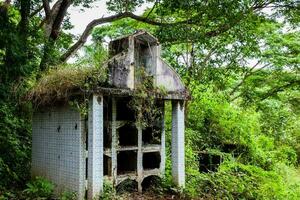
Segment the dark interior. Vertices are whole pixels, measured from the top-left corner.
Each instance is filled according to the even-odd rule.
[[[144,129],[143,128],[142,135],[142,140],[144,145],[151,144],[160,144],[161,142],[161,136],[162,128],[158,127],[154,126],[156,127],[148,127]]]
[[[123,38],[123,39],[112,41],[110,44],[110,49],[109,47],[110,52],[109,53],[110,57],[112,57],[117,54],[123,51],[126,51],[127,50],[129,45],[128,38]]]
[[[107,97],[104,97],[103,104],[103,116],[104,120],[103,124],[104,130],[103,134],[104,134],[103,138],[104,140],[104,147],[107,148],[111,148],[111,142],[112,138],[111,127],[109,126],[110,122],[112,119],[112,102],[111,98]]]
[[[152,175],[154,176],[149,176],[143,179],[142,183],[142,187],[143,191],[145,191],[155,189],[157,188],[157,185],[161,184],[162,181],[160,177],[156,176]]]
[[[126,124],[117,130],[118,134],[119,142],[119,146],[137,146],[138,144],[138,131],[134,124]]]
[[[117,113],[116,120],[121,121],[135,121],[135,115],[133,110],[129,108],[129,104],[130,98],[119,98],[116,103]]]
[[[152,169],[159,168],[160,166],[161,161],[161,157],[159,152],[152,152],[148,153],[144,153],[143,156],[143,168],[147,170],[148,169]]]
[[[222,151],[222,152],[229,153],[233,155],[235,157],[239,156],[242,153],[248,152],[248,147],[240,144],[228,143],[224,143],[221,145]]]
[[[131,192],[137,192],[138,188],[138,184],[135,180],[127,179],[121,182],[121,183],[117,185],[116,190],[118,194],[122,194],[126,192],[126,193]]]
[[[117,174],[120,175],[128,173],[136,172],[137,170],[137,152],[135,151],[119,151],[117,157]]]
[[[200,172],[206,173],[211,172],[215,172],[217,171],[219,166],[222,161],[222,159],[221,155],[210,154],[206,152],[203,152],[199,153],[199,168]]]
[[[87,180],[88,176],[88,158],[86,158],[85,161],[85,177]]]
[[[111,157],[107,156],[108,155],[103,155],[104,169],[103,168],[104,172],[104,175],[111,176],[112,162]]]

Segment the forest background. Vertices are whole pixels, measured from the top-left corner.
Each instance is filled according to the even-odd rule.
[[[300,199],[300,172],[299,168],[300,154],[300,76],[299,72],[300,56],[300,2],[296,0],[211,0],[207,1],[191,0],[106,0],[110,16],[92,19],[80,35],[74,35],[69,31],[73,25],[70,19],[70,9],[75,7],[81,9],[83,17],[85,10],[92,6],[98,0],[17,0],[13,1],[4,0],[0,4],[0,199],[34,199],[39,196],[49,198],[53,189],[51,183],[43,179],[30,180],[31,134],[31,115],[35,107],[24,97],[37,86],[40,80],[54,73],[63,78],[64,72],[93,68],[101,71],[107,56],[107,42],[120,36],[132,33],[140,29],[146,30],[158,38],[162,46],[162,56],[181,76],[193,98],[186,104],[186,189],[181,189],[173,186],[170,179],[170,161],[167,162],[166,178],[153,189],[160,190],[159,194],[175,193],[180,198],[229,199]],[[199,171],[199,153],[221,156],[223,160],[216,170],[206,173]],[[146,4],[151,6],[140,15],[135,14],[136,9]],[[167,128],[167,146],[170,147],[170,130]],[[86,45],[89,35],[92,42]],[[114,192],[108,189],[109,197]],[[167,106],[166,112],[171,112]],[[167,117],[167,127],[170,121]]]

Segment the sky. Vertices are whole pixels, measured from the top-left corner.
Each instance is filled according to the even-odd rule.
[[[109,13],[106,7],[106,1],[98,1],[94,3],[93,4],[92,8],[81,11],[79,7],[72,7],[69,9],[70,17],[70,21],[74,26],[74,27],[70,32],[76,35],[82,33],[88,23],[94,19],[105,17],[112,15],[113,15],[113,13]],[[135,14],[140,15],[141,15],[146,8],[151,6],[151,4],[145,4],[142,6],[137,8],[136,12],[134,12]]]

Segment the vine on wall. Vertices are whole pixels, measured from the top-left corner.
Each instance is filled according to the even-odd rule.
[[[159,106],[158,108],[159,98],[163,98],[166,94],[166,89],[159,87],[154,86],[154,77],[148,74],[142,66],[136,70],[136,74],[138,79],[133,97],[129,103],[129,107],[134,110],[137,125],[143,128],[149,127],[153,127],[161,119],[163,110]]]

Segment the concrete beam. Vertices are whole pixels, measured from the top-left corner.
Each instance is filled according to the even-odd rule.
[[[99,95],[93,95],[89,103],[88,122],[88,189],[88,199],[90,200],[98,198],[103,189],[103,96]]]
[[[185,155],[184,150],[185,152],[184,137],[184,103],[183,101],[179,101],[173,100],[172,103],[172,174],[174,183],[178,185],[180,187],[184,187],[185,185]]]

